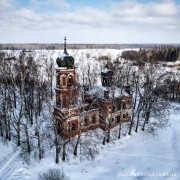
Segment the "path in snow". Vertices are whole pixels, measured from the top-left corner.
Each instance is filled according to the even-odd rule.
[[[19,157],[19,151],[17,150],[18,151],[14,153],[7,161],[4,165],[1,165],[0,170],[0,180],[23,180],[28,179],[29,176],[28,171],[25,167],[21,167],[22,165],[21,161]]]

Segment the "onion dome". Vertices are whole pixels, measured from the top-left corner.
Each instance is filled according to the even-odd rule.
[[[64,39],[64,50],[63,54],[59,57],[57,58],[56,62],[59,68],[60,67],[73,68],[74,66],[74,58],[68,54],[67,50],[66,49],[66,36]]]
[[[102,85],[107,87],[110,86],[111,86],[112,78],[113,74],[114,74],[112,70],[109,69],[108,64],[107,64],[104,69],[101,73],[102,79]]]
[[[102,76],[107,77],[112,77],[114,73],[113,72],[113,71],[109,69],[108,64],[107,64],[101,73]]]
[[[126,93],[131,94],[131,89],[129,84],[128,84],[124,86],[124,89]]]

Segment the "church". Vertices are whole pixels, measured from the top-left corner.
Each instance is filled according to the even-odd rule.
[[[131,117],[132,97],[130,93],[130,86],[124,86],[124,89],[120,89],[119,87],[112,88],[112,82],[114,73],[109,68],[108,63],[101,73],[101,78],[102,86],[90,89],[87,86],[83,85],[79,87],[78,85],[77,78],[76,69],[74,65],[74,58],[68,54],[66,47],[66,38],[64,38],[64,51],[62,55],[58,57],[56,61],[58,66],[56,69],[56,86],[55,90],[56,96],[56,103],[54,109],[54,115],[56,123],[58,128],[58,132],[62,137],[67,138],[98,128],[100,128],[105,131],[118,125],[122,123],[130,123]]]

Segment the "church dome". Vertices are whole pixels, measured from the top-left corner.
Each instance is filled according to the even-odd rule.
[[[101,73],[102,79],[102,85],[105,87],[110,87],[112,83],[112,78],[114,74],[112,70],[109,69],[108,64],[107,64]]]
[[[114,73],[113,72],[113,71],[109,69],[108,64],[107,64],[101,73],[102,76],[107,77],[112,77]]]
[[[58,67],[62,67],[73,68],[74,66],[74,58],[67,53],[66,46],[66,36],[64,39],[64,50],[63,54],[59,57],[57,58],[56,62],[58,66]]]

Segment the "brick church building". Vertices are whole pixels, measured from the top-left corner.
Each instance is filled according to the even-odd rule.
[[[131,87],[127,86],[123,89],[117,88],[119,87],[112,88],[113,71],[109,70],[108,64],[101,73],[102,86],[90,89],[85,86],[78,86],[76,75],[76,70],[74,64],[74,58],[68,54],[66,47],[66,37],[64,40],[64,51],[60,58],[59,56],[56,61],[58,66],[56,69],[56,86],[55,90],[56,94],[56,104],[54,108],[54,114],[60,135],[66,138],[74,136],[93,129],[100,128],[106,132],[109,128],[112,128],[121,123],[125,123],[130,122],[131,116],[131,109],[132,97],[130,94],[130,88]]]

